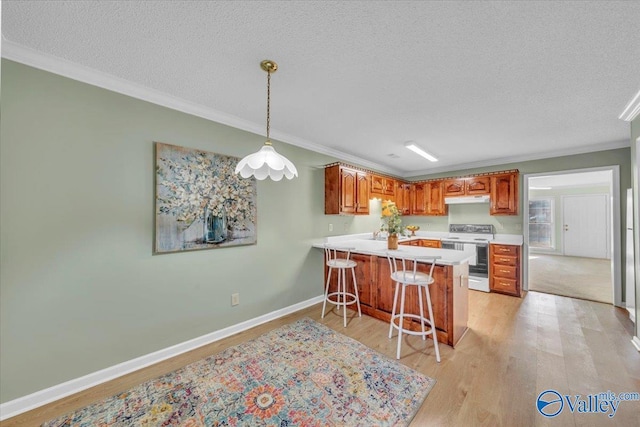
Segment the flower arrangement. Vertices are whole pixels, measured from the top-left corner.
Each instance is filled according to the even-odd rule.
[[[404,227],[402,224],[401,215],[395,203],[389,200],[387,200],[382,202],[382,214],[381,219],[384,221],[381,227],[381,231],[387,231],[391,235],[396,235],[400,234],[404,231]]]
[[[194,150],[186,154],[180,152],[178,158],[162,157],[158,159],[159,164],[157,169],[160,191],[158,197],[159,213],[174,216],[176,221],[187,227],[196,220],[203,219],[204,208],[208,207],[216,215],[220,214],[220,210],[225,209],[232,227],[241,227],[247,222],[255,222],[256,211],[255,206],[255,190],[252,180],[241,178],[234,173],[234,169],[237,159],[228,156],[214,155],[202,151]]]

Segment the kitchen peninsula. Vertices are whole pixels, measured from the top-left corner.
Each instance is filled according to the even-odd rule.
[[[411,241],[422,239],[419,237],[401,239],[399,250],[411,255],[430,256],[440,256],[436,263],[434,274],[435,283],[430,286],[430,290],[438,341],[453,347],[457,344],[467,330],[468,310],[468,255],[460,251],[410,245]],[[312,247],[323,249],[326,243],[336,247],[351,248],[351,259],[357,262],[356,276],[362,312],[373,317],[389,322],[393,306],[394,289],[386,256],[387,248],[387,240],[377,240],[372,237],[372,233],[329,237],[322,242],[316,243]],[[418,313],[418,301],[416,289],[407,289],[406,312]],[[419,330],[419,323],[406,319],[405,327],[415,330]],[[347,280],[349,288],[353,289],[352,281],[348,276]],[[334,287],[337,281],[333,276],[330,284]],[[325,268],[323,287],[326,282],[327,269]],[[329,293],[337,290],[331,287]],[[424,270],[428,272],[426,264]]]

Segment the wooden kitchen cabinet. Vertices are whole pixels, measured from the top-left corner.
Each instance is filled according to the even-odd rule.
[[[465,279],[468,275],[468,266],[442,266],[436,265],[433,274],[435,282],[429,287],[437,333],[438,341],[453,346],[457,343],[464,334],[467,328],[468,316],[468,284]],[[385,321],[390,321],[393,304],[395,286],[390,279],[390,270],[387,258],[377,257],[377,269],[373,289],[376,294],[376,301],[375,312],[366,313]],[[419,303],[416,286],[409,286],[406,291],[405,308],[405,313],[419,313]],[[417,331],[420,327],[418,322],[411,320],[405,320],[405,328]],[[422,272],[428,273],[428,265],[422,264],[417,269]],[[424,305],[424,314],[428,319],[428,307]],[[460,280],[466,281],[461,285]],[[422,299],[425,304],[426,297]]]
[[[417,241],[419,246],[424,247],[437,248],[441,248],[441,242],[440,240],[428,239],[421,239]]]
[[[339,164],[336,164],[325,168],[325,214],[369,214],[369,178],[366,172],[361,171],[349,168]]]
[[[398,244],[402,245],[415,246],[435,248],[441,248],[441,242],[440,240],[428,239],[415,239],[413,240],[401,242]]]
[[[388,177],[372,174],[371,177],[371,186],[370,191],[371,195],[380,197],[386,200],[395,196],[395,187],[396,181],[393,179]]]
[[[460,196],[464,196],[466,187],[465,178],[451,178],[443,180],[443,194],[445,197]]]
[[[468,264],[462,265],[436,265],[434,272],[435,283],[429,286],[437,332],[438,341],[453,347],[457,344],[467,330],[468,316]],[[358,286],[362,313],[376,318],[386,322],[390,321],[393,304],[395,285],[391,280],[389,264],[387,258],[382,256],[358,254],[351,253],[351,259],[357,262],[356,270],[356,278]],[[412,286],[407,289],[405,311],[416,313],[420,312],[416,288]],[[334,269],[329,292],[337,292],[337,274]],[[405,324],[406,327],[417,331],[420,327],[418,322],[408,319]],[[351,272],[347,270],[347,292],[353,292],[353,286]],[[324,265],[324,272],[323,293],[326,285],[328,268]],[[419,265],[419,271],[428,272],[428,264]],[[348,306],[351,310],[357,311],[357,306],[353,304]],[[425,304],[424,308],[426,317],[428,317],[428,310]]]
[[[489,195],[490,202],[489,215],[519,215],[519,173],[517,169],[462,177],[456,177],[408,183],[341,163],[335,163],[325,167],[325,214],[349,214],[354,215],[369,214],[369,197],[375,197],[395,202],[401,215],[447,216],[449,207],[444,202],[445,197]]]
[[[395,181],[395,202],[397,207],[399,211],[402,215],[411,215],[411,184],[399,181]]]
[[[518,193],[519,179],[519,172],[510,172],[508,173],[498,174],[490,176],[491,189],[490,196],[490,215],[518,215],[519,205]]]
[[[490,180],[489,176],[472,176],[474,177],[452,178],[443,180],[444,186],[443,192],[445,197],[449,197],[473,195],[486,195],[490,194]]]
[[[427,183],[412,183],[410,191],[411,204],[410,215],[426,215],[427,211]]]
[[[465,178],[465,195],[490,195],[490,176],[476,176],[472,177]]]
[[[444,181],[440,180],[438,181],[430,181],[426,183],[427,187],[427,200],[426,215],[437,216],[442,216],[447,215],[448,211],[447,206],[444,201]]]
[[[489,263],[489,283],[491,291],[520,297],[522,295],[521,284],[521,267],[520,246],[512,245],[490,244]]]

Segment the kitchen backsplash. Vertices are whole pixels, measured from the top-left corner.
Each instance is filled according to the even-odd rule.
[[[419,225],[423,231],[447,232],[450,223],[473,224],[492,224],[497,234],[523,234],[522,227],[522,216],[489,216],[489,203],[485,204],[471,204],[449,205],[449,216],[403,216],[403,225]],[[333,230],[325,232],[325,236],[371,232],[380,228],[381,222],[381,200],[370,200],[370,215],[347,216],[343,215],[329,215],[325,216],[327,223],[325,230],[329,230],[329,223]]]

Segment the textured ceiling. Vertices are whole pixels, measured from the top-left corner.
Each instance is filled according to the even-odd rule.
[[[564,153],[591,151],[629,144],[629,124],[616,118],[640,87],[640,2],[329,2],[85,1],[2,1],[3,57],[8,47],[30,50],[74,63],[247,123],[244,129],[264,130],[266,74],[258,67],[261,59],[274,59],[281,67],[272,79],[272,136],[286,142],[326,152],[397,175],[410,176]],[[411,139],[441,159],[438,163],[426,162],[403,147]]]

